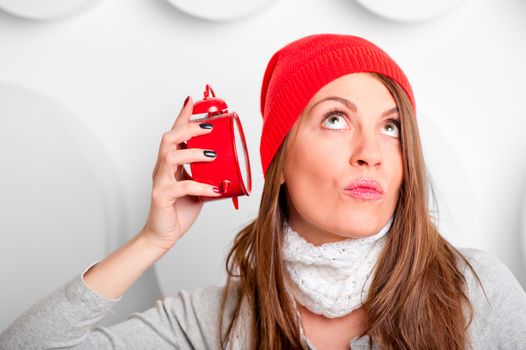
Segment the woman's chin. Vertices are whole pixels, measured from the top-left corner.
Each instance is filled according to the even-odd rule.
[[[347,217],[340,220],[341,224],[335,227],[335,232],[345,237],[352,238],[357,238],[369,236],[377,233],[382,227],[378,227],[379,223],[379,218],[377,214],[373,215],[369,213],[364,212],[361,216],[359,213],[353,213],[352,218]]]

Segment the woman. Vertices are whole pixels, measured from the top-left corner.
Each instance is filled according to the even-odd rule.
[[[265,72],[261,94],[261,111],[264,119],[260,150],[265,180],[258,216],[236,236],[227,258],[228,277],[224,287],[208,286],[160,300],[151,309],[130,315],[129,320],[110,327],[91,328],[149,266],[171,249],[192,225],[203,205],[198,196],[217,196],[212,186],[190,181],[181,164],[197,161],[213,161],[212,152],[196,149],[180,149],[180,144],[191,137],[209,132],[210,124],[191,123],[190,118],[193,102],[188,97],[171,130],[163,135],[153,176],[152,198],[148,219],[142,230],[128,243],[31,307],[0,335],[0,349],[64,348],[85,349],[219,349],[520,349],[526,345],[526,294],[507,267],[493,255],[474,248],[455,248],[439,234],[429,215],[425,170],[415,114],[415,104],[411,86],[401,69],[385,52],[367,40],[351,35],[321,34],[304,37],[286,45],[272,56]]]

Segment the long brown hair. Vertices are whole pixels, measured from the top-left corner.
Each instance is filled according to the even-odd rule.
[[[467,329],[472,320],[473,309],[466,293],[466,281],[456,260],[461,258],[471,270],[481,284],[480,280],[470,263],[459,251],[441,236],[432,220],[428,205],[428,186],[434,194],[432,184],[427,177],[415,113],[413,108],[402,88],[389,77],[376,73],[369,73],[385,85],[392,95],[398,108],[401,121],[401,137],[403,168],[403,179],[396,209],[385,247],[378,259],[367,299],[362,306],[369,322],[361,335],[369,334],[382,349],[439,349],[462,350],[468,347]],[[227,280],[226,287],[230,286],[234,277],[239,280],[239,295],[228,328],[223,332],[223,320],[226,302],[230,288],[224,288],[220,307],[219,326],[221,349],[225,348],[227,339],[233,330],[234,323],[239,316],[241,300],[246,296],[254,319],[251,324],[251,349],[306,349],[306,344],[302,342],[296,312],[285,285],[286,272],[282,257],[284,223],[288,215],[286,199],[286,184],[280,184],[286,152],[288,134],[278,150],[267,171],[258,216],[237,234],[226,259]],[[464,306],[470,310],[469,321],[465,321]]]

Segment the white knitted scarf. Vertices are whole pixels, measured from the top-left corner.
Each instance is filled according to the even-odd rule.
[[[306,240],[289,226],[286,225],[284,241],[284,259],[287,270],[293,282],[292,288],[297,301],[314,313],[330,318],[341,317],[360,307],[367,298],[370,285],[372,281],[371,274],[378,258],[386,242],[386,234],[390,228],[393,217],[391,217],[386,225],[377,233],[366,237],[345,239],[316,246]]]
[[[286,278],[288,291],[292,301],[300,327],[301,336],[305,340],[305,336],[301,321],[301,317],[296,305],[296,301],[306,307],[314,313],[323,315],[329,318],[339,317],[347,314],[360,307],[367,298],[371,281],[371,274],[378,257],[386,243],[386,235],[392,225],[393,216],[386,225],[376,234],[362,238],[350,239],[315,246],[306,240],[285,223],[283,255],[287,271],[290,278]],[[248,349],[250,345],[250,323],[253,319],[246,296],[241,301],[240,312],[229,340],[229,349],[234,350]]]

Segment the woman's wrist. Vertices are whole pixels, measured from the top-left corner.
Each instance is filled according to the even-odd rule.
[[[150,232],[148,229],[144,228],[137,235],[140,240],[142,240],[142,244],[148,247],[147,249],[157,252],[159,254],[163,255],[173,247],[177,241],[171,241],[169,242],[165,240],[159,238],[157,234]]]
[[[83,276],[85,284],[90,288],[99,294],[109,298],[117,298],[123,295],[143,273],[161,257],[168,251],[152,243],[141,231],[122,246],[94,266],[88,271]]]

